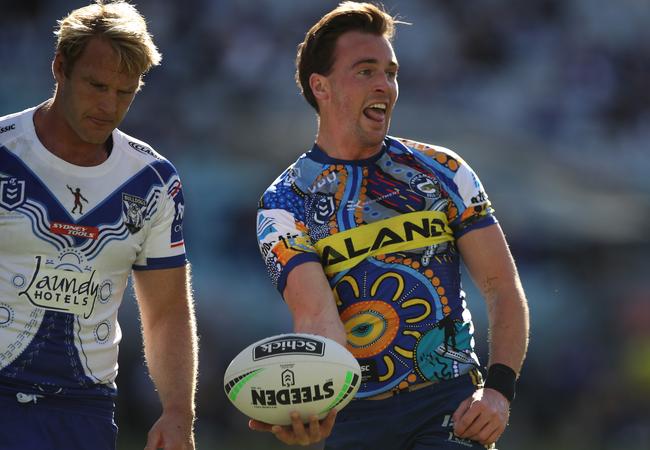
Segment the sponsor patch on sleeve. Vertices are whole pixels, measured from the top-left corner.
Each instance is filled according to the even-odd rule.
[[[169,196],[172,198],[174,206],[174,216],[171,227],[170,247],[172,248],[179,247],[184,245],[183,229],[184,205],[184,199],[180,180],[176,180],[170,187],[168,191]]]

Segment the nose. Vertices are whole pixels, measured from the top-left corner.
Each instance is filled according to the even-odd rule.
[[[389,82],[388,78],[386,74],[379,74],[376,78],[375,87],[375,91],[380,92],[386,92],[389,88]]]
[[[387,73],[381,73],[377,75],[374,88],[376,92],[386,93],[396,88],[396,82],[394,78],[391,78],[391,75]]]
[[[98,105],[98,108],[104,113],[113,116],[117,112],[118,104],[118,96],[117,91],[108,90],[101,95]]]

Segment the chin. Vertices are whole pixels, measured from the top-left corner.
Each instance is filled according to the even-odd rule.
[[[91,134],[88,133],[84,135],[80,135],[81,140],[89,144],[97,145],[101,145],[105,143],[108,139],[111,133],[102,133],[101,135],[95,134],[97,133]]]
[[[368,144],[373,146],[376,145],[380,145],[384,140],[387,134],[387,130],[382,130],[384,131],[378,131],[371,133],[367,133],[366,135],[366,139],[365,139]]]

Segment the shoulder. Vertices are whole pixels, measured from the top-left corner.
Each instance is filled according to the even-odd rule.
[[[301,209],[304,201],[313,185],[316,178],[317,168],[321,166],[303,154],[277,177],[263,193],[258,205],[259,208],[268,209],[281,208],[296,211]]]
[[[155,170],[164,181],[168,181],[171,176],[177,175],[177,171],[173,164],[166,158],[156,151],[152,146],[145,142],[129,135],[116,128],[113,134],[113,151],[118,151],[132,163],[144,167],[148,166]]]
[[[22,134],[24,130],[23,122],[28,114],[33,111],[34,107],[22,111],[10,114],[0,117],[0,145],[13,139]]]
[[[428,161],[435,166],[448,170],[455,173],[461,166],[467,166],[466,162],[455,152],[445,147],[400,137],[389,137],[390,148],[395,149],[412,154],[416,158]]]
[[[294,186],[300,187],[308,180],[312,180],[316,177],[316,173],[320,170],[321,165],[312,160],[304,153],[295,161],[290,165],[273,181],[269,187],[269,190],[274,191],[278,188]]]
[[[145,163],[151,163],[155,161],[167,161],[161,154],[156,151],[147,143],[125,133],[118,129],[116,129],[113,134],[114,146],[131,158],[142,160]]]

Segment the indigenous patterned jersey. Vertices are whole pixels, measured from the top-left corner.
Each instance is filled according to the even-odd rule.
[[[23,112],[0,118],[0,388],[75,396],[111,396],[115,394],[118,348],[121,337],[117,314],[130,271],[184,266],[185,258],[182,225],[184,202],[179,178],[174,167],[146,144],[116,130],[112,133],[112,151],[105,163],[92,167],[78,167],[60,159],[43,147],[36,135],[33,121],[34,107]]]
[[[477,176],[459,156],[444,148],[387,136],[381,152],[366,160],[346,161],[329,158],[317,145],[304,154],[271,185],[260,201],[257,218],[258,242],[272,281],[281,294],[284,290],[288,274],[295,266],[308,261],[320,261],[329,280],[347,336],[348,348],[361,364],[363,381],[357,397],[368,397],[392,389],[400,389],[429,380],[438,381],[458,377],[479,364],[474,352],[473,327],[460,282],[460,260],[455,241],[469,231],[496,223],[490,203]]]

